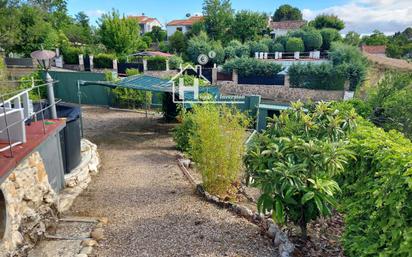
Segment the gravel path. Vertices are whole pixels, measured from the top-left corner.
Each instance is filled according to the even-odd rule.
[[[71,215],[78,215],[109,218],[109,223],[105,228],[105,239],[97,249],[96,256],[148,256],[152,257],[171,256],[277,256],[277,252],[268,239],[260,235],[259,228],[225,210],[205,202],[195,194],[193,189],[183,176],[176,163],[174,145],[170,133],[172,125],[163,123],[156,117],[145,118],[143,114],[113,111],[104,108],[84,107],[85,136],[97,144],[103,162],[100,172],[85,191],[76,200],[69,213]]]

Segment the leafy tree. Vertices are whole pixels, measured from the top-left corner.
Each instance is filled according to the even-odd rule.
[[[372,34],[370,36],[366,36],[362,38],[362,42],[366,44],[367,45],[386,45],[388,42],[388,38],[381,32],[377,30],[374,30]]]
[[[250,51],[250,55],[253,56],[254,56],[256,52],[269,52],[269,48],[267,44],[263,42],[262,42],[251,41],[247,42],[248,47]]]
[[[156,26],[154,26],[151,31],[145,34],[145,35],[149,36],[152,40],[152,42],[156,42],[157,43],[165,41],[167,37],[167,35],[166,31],[161,29],[160,27]]]
[[[322,50],[329,50],[331,46],[332,42],[341,40],[341,37],[339,33],[336,29],[328,28],[324,28],[320,30],[320,32],[322,36]]]
[[[118,54],[128,54],[134,52],[144,44],[141,40],[139,34],[139,27],[137,21],[132,19],[129,19],[124,16],[121,17],[118,11],[112,10],[113,11],[107,14],[103,14],[99,21],[100,32],[101,41],[107,48],[107,49],[115,52]]]
[[[280,43],[275,43],[271,44],[270,48],[270,52],[283,52],[285,50],[283,45]]]
[[[243,10],[244,11],[237,12],[234,19],[231,30],[235,37],[243,42],[251,40],[257,40],[259,36],[260,36],[267,26],[267,19],[266,15],[258,12],[249,11]]]
[[[204,21],[206,30],[208,34],[212,39],[217,40],[222,40],[227,39],[233,20],[234,11],[232,8],[230,0],[204,0],[203,7],[203,14],[205,17]]]
[[[75,19],[78,24],[85,28],[90,29],[89,21],[89,17],[83,12],[80,12],[75,15]]]
[[[315,19],[308,24],[318,29],[329,28],[335,29],[339,31],[345,28],[345,26],[344,22],[335,15],[332,15],[322,14],[315,17]]]
[[[349,31],[346,35],[344,39],[344,41],[345,43],[350,45],[357,46],[360,44],[361,40],[360,36],[357,32],[351,31]]]
[[[198,21],[193,24],[191,29],[186,33],[186,37],[189,38],[190,38],[194,36],[198,36],[202,31],[205,32],[206,32],[206,29],[204,21]]]
[[[301,38],[291,37],[287,40],[285,50],[288,52],[303,52],[305,48],[304,47],[304,43]]]
[[[169,39],[169,42],[170,50],[175,53],[183,53],[186,49],[186,42],[184,34],[180,31],[176,31]]]
[[[302,20],[302,15],[301,11],[297,8],[291,6],[287,4],[279,6],[279,7],[274,13],[273,17],[272,18],[273,21],[281,21],[298,20]]]
[[[20,32],[21,28],[20,23],[20,11],[18,8],[11,6],[6,1],[0,8],[0,47],[4,48],[6,52],[10,52],[15,44],[19,43]]]
[[[267,128],[263,133],[257,136],[249,148],[245,161],[249,175],[252,179],[252,185],[263,191],[257,202],[258,210],[263,213],[272,212],[272,217],[276,222],[283,224],[288,221],[300,226],[303,238],[307,237],[307,223],[321,216],[329,216],[332,212],[332,208],[336,206],[335,195],[341,191],[337,182],[333,180],[333,176],[342,173],[347,162],[353,155],[346,147],[347,134],[354,129],[356,114],[353,109],[347,115],[332,108],[330,104],[321,102],[305,113],[302,102],[292,103],[292,108],[281,113],[279,117],[274,116]]]
[[[208,55],[210,51],[214,51],[216,54],[216,58],[208,60],[212,63],[222,63],[224,60],[225,53],[223,48],[220,42],[210,40],[205,32],[200,32],[199,36],[195,36],[191,38],[188,42],[186,52],[188,57],[190,61],[194,63],[198,63],[198,58],[200,54]]]
[[[248,46],[249,45],[243,44],[237,40],[233,40],[231,41],[230,41],[224,50],[225,50],[225,57],[229,59],[231,58],[240,57],[248,57],[250,54],[250,50]]]

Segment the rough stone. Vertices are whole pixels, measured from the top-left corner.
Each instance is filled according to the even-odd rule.
[[[98,244],[97,241],[96,241],[92,239],[87,239],[83,241],[82,240],[82,245],[83,247],[90,246],[92,247]]]
[[[90,235],[94,240],[99,241],[103,239],[104,239],[104,230],[101,228],[97,228],[93,230]]]
[[[93,251],[93,247],[89,246],[85,246],[87,247],[83,247],[81,251],[80,250],[80,254],[91,255]]]
[[[276,235],[279,231],[279,227],[275,224],[270,224],[269,226],[269,230],[268,228],[267,233],[268,237],[272,238],[276,238]]]

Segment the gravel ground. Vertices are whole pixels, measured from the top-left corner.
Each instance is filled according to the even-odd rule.
[[[105,239],[97,249],[96,256],[219,256],[277,256],[277,251],[271,244],[269,239],[261,236],[259,228],[243,219],[235,216],[227,211],[205,202],[195,195],[194,191],[177,166],[174,147],[170,132],[172,125],[162,123],[159,117],[151,116],[145,118],[144,114],[128,112],[112,111],[104,108],[84,107],[84,115],[85,137],[97,144],[102,161],[100,172],[93,180],[89,186],[76,200],[68,214],[72,215],[109,218],[109,223],[105,228]]]

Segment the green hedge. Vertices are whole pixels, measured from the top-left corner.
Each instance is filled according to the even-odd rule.
[[[113,67],[113,61],[115,58],[115,56],[110,54],[102,54],[104,53],[94,56],[93,62],[94,64],[94,68],[105,69],[112,69]]]
[[[288,71],[290,82],[291,87],[296,88],[318,89],[329,90],[343,90],[344,88],[345,78],[343,72],[335,67],[331,63],[314,64],[308,63],[310,64],[295,64],[291,65]]]
[[[166,70],[166,58],[161,56],[156,56],[152,57],[148,57],[147,60],[147,66],[148,70],[160,71],[165,70]]]
[[[343,193],[341,204],[344,215],[345,229],[343,236],[343,242],[346,256],[352,257],[373,256],[411,256],[412,250],[412,150],[412,143],[400,133],[395,131],[386,132],[365,121],[358,125],[357,131],[351,135],[349,147],[356,154],[356,158],[349,162],[347,171],[340,176],[339,180]]]
[[[253,58],[236,58],[227,61],[223,66],[223,71],[226,73],[232,73],[233,70],[237,70],[238,75],[248,76],[252,75],[265,76],[273,76],[279,73],[283,69],[281,65],[271,62],[264,61]]]
[[[70,64],[74,65],[79,64],[79,59],[78,55],[83,53],[82,49],[73,47],[69,47],[67,48],[63,48],[62,51],[63,59],[65,64]]]
[[[303,40],[300,38],[295,37],[291,37],[287,39],[286,46],[285,48],[287,52],[302,52],[305,50]]]

